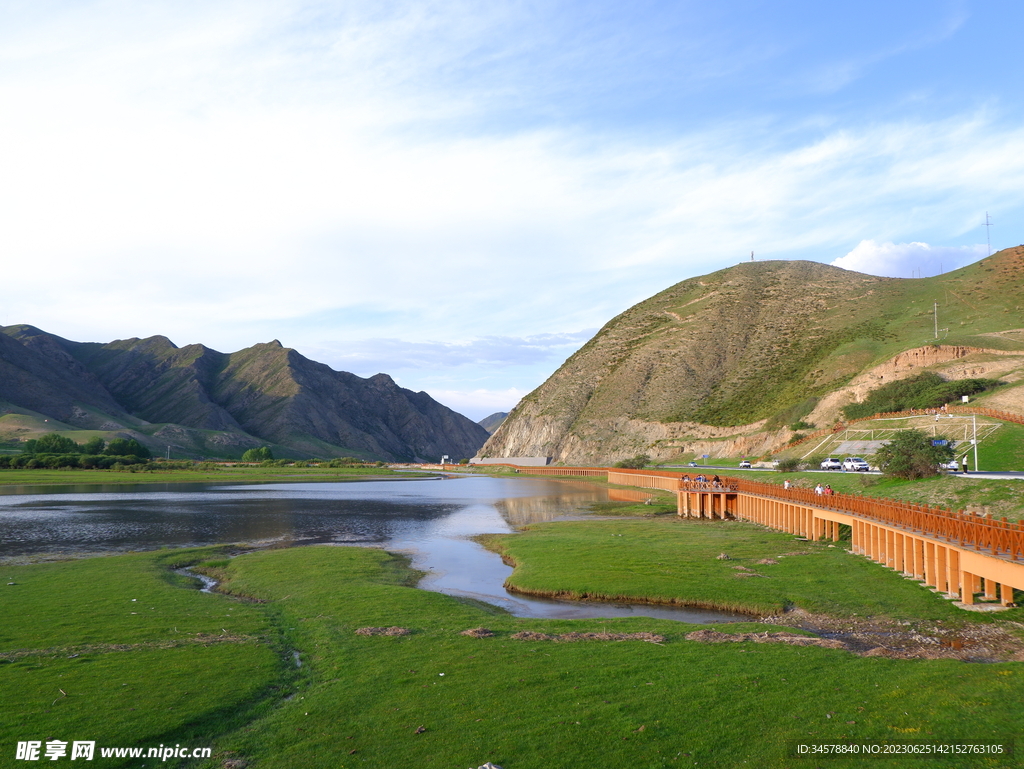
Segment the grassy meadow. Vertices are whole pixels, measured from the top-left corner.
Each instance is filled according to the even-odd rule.
[[[18,740],[96,740],[99,746],[125,747],[167,744],[209,745],[217,733],[242,726],[279,698],[295,676],[281,661],[280,634],[258,606],[197,591],[192,580],[176,575],[171,569],[189,560],[183,552],[159,552],[30,565],[0,565],[0,678],[3,694],[0,722],[0,766],[29,765],[14,760]],[[140,762],[98,758],[97,766],[138,766]]]
[[[755,643],[705,643],[685,639],[698,626],[646,618],[571,620],[518,619],[491,607],[413,588],[417,576],[403,558],[373,549],[317,546],[234,554],[227,548],[164,551],[0,568],[0,674],[4,695],[0,732],[0,765],[11,765],[17,740],[91,739],[108,746],[175,744],[214,747],[213,760],[163,764],[208,767],[478,767],[488,760],[507,769],[598,767],[998,767],[1018,765],[1005,758],[810,759],[793,757],[798,740],[1005,740],[1016,736],[1023,716],[1024,669],[1017,663],[974,664],[951,660],[907,660],[857,656],[844,650]],[[638,598],[735,607],[768,614],[786,608],[966,628],[1024,620],[1024,609],[996,617],[963,612],[925,588],[844,551],[743,523],[686,522],[658,516],[536,524],[521,534],[490,537],[487,543],[518,563],[513,584],[539,593]],[[658,633],[663,642],[515,640],[520,633]],[[199,593],[193,580],[171,570],[188,563],[223,580],[220,594]],[[362,627],[408,628],[408,636],[356,635]],[[727,632],[771,631],[770,624],[714,625]],[[140,766],[128,760],[96,759],[96,766]],[[467,638],[460,631],[484,626],[494,634]],[[738,579],[737,566],[759,572],[763,578]]]

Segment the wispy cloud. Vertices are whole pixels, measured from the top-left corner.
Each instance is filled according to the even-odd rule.
[[[450,342],[416,342],[400,339],[369,339],[323,345],[319,350],[322,357],[336,361],[347,370],[366,374],[403,369],[449,367],[465,365],[519,366],[565,359],[595,334],[596,328],[570,333],[544,334],[522,338],[494,336]]]
[[[328,4],[317,0],[138,4],[118,0],[100,3],[47,2],[20,5],[0,29],[0,211],[0,250],[5,256],[1,323],[29,322],[73,339],[96,341],[163,333],[180,343],[201,342],[228,351],[272,338],[356,373],[396,372],[406,387],[464,392],[530,390],[585,340],[574,330],[597,328],[627,307],[683,279],[730,265],[748,255],[871,264],[910,263],[915,241],[955,254],[980,240],[984,210],[993,212],[995,245],[1024,241],[1024,136],[1015,87],[994,86],[993,97],[942,111],[923,99],[900,111],[907,90],[886,92],[884,109],[846,85],[911,53],[923,55],[970,30],[962,3],[945,4],[937,16],[895,9],[899,21],[864,39],[836,22],[843,19],[873,30],[891,6],[868,1],[840,19],[828,4],[788,3],[781,11],[750,1],[727,8],[702,4],[404,2]],[[854,68],[827,88],[785,89],[846,62]],[[913,81],[914,94],[937,83]],[[946,61],[937,55],[923,73]]]
[[[510,411],[530,391],[513,388],[498,391],[481,389],[467,391],[432,388],[429,392],[432,398],[477,422],[495,413]]]

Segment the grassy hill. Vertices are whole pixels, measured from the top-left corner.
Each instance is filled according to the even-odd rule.
[[[617,316],[517,407],[481,451],[488,456],[547,455],[572,463],[619,459],[641,450],[661,458],[692,451],[706,441],[727,441],[736,453],[758,453],[785,443],[793,433],[787,426],[803,421],[823,427],[835,420],[841,407],[883,383],[931,369],[948,378],[995,376],[1012,383],[989,396],[997,408],[1024,407],[1018,383],[1024,361],[1024,249],[1019,246],[942,276],[914,280],[873,277],[809,261],[773,261],[742,264],[704,276],[683,281]]]

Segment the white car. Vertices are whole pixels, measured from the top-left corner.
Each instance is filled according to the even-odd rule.
[[[738,468],[743,469],[750,469],[751,467],[751,462],[747,460],[742,460],[739,464]]]
[[[820,467],[821,470],[841,470],[843,465],[838,459],[830,457],[821,462]]]
[[[842,469],[848,471],[867,471],[871,468],[865,459],[858,457],[847,457],[842,464]]]
[[[960,467],[958,463],[955,459],[947,463],[939,465],[940,467],[947,470],[951,472],[959,472]]]

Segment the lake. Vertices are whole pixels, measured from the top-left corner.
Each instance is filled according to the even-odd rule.
[[[568,618],[646,616],[700,623],[749,620],[733,613],[638,605],[538,600],[508,593],[502,585],[513,569],[468,537],[488,533],[509,533],[524,524],[586,515],[589,504],[608,500],[607,488],[582,481],[468,476],[455,478],[302,483],[214,484],[142,484],[135,486],[106,486],[0,487],[0,557],[91,554],[230,543],[263,546],[276,543],[375,546],[408,554],[414,568],[428,572],[418,587],[498,605],[517,616]]]

